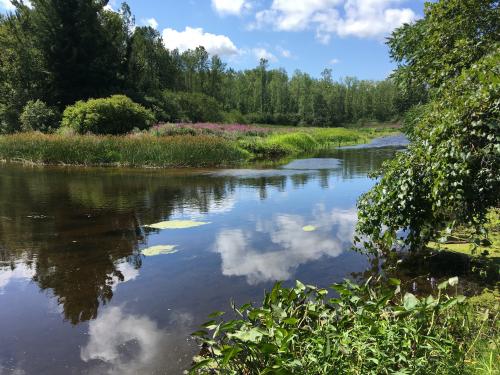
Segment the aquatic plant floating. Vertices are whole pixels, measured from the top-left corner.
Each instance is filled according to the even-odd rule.
[[[317,230],[318,229],[314,226],[310,225],[306,226],[305,226],[302,228],[304,232],[313,232]]]
[[[168,229],[185,229],[197,227],[207,225],[212,223],[208,222],[201,222],[185,220],[175,220],[171,221],[166,221],[153,224],[144,226],[147,228],[163,230]]]
[[[168,255],[173,254],[178,252],[175,245],[159,245],[157,246],[153,246],[145,249],[141,252],[144,256],[149,257],[161,255]]]

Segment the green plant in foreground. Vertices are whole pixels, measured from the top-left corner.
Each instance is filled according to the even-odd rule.
[[[457,285],[458,279],[453,278],[439,285],[437,297],[419,298],[410,293],[402,294],[399,280],[390,279],[387,287],[371,279],[361,286],[348,282],[332,286],[339,298],[328,298],[328,291],[297,283],[295,288],[285,288],[279,283],[266,295],[261,308],[248,304],[238,308],[232,306],[238,319],[226,321],[215,320],[224,313],[215,313],[211,317],[215,319],[204,324],[205,329],[193,334],[201,339],[202,350],[196,358],[189,373],[196,374],[458,374],[466,372],[465,358],[468,348],[469,327],[464,296],[450,297],[442,292],[449,286]]]

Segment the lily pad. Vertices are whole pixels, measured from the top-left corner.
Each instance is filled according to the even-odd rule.
[[[302,228],[304,232],[313,232],[317,230],[318,229],[314,226],[310,225],[306,226],[305,226]]]
[[[142,254],[147,257],[162,255],[166,255],[173,254],[178,252],[175,245],[159,245],[157,246],[153,246],[146,249],[142,250]]]
[[[208,222],[201,222],[185,220],[175,220],[171,221],[166,221],[153,224],[144,226],[147,228],[163,230],[166,229],[185,229],[197,227],[210,224],[212,223]]]

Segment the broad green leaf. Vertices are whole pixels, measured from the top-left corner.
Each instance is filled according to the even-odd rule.
[[[407,310],[411,310],[415,308],[419,303],[419,301],[414,295],[410,293],[406,293],[403,300],[405,309]]]

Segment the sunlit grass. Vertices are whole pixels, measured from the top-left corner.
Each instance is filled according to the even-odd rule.
[[[358,130],[341,128],[279,128],[271,131],[267,128],[237,125],[229,126],[206,124],[183,125],[178,127],[170,124],[156,130],[123,136],[108,136],[61,134],[23,133],[0,136],[0,160],[39,164],[62,165],[147,167],[162,168],[203,167],[219,167],[240,165],[251,160],[272,160],[297,155],[302,155],[327,148],[364,143],[379,136],[397,133],[392,129],[362,129]]]

